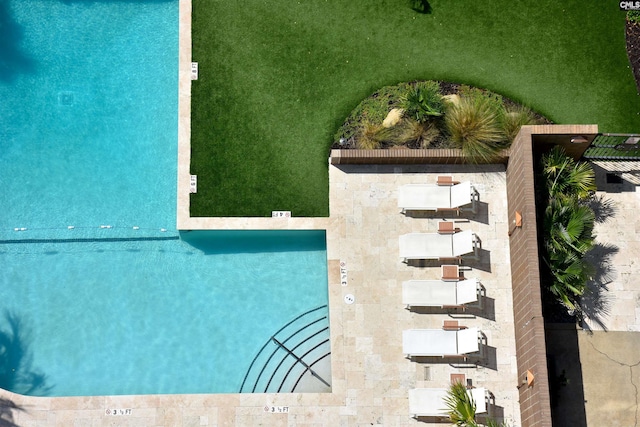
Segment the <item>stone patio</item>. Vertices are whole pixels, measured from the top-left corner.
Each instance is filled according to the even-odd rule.
[[[336,425],[348,426],[369,425],[415,425],[416,421],[409,416],[408,390],[417,387],[448,387],[451,373],[463,373],[475,386],[488,388],[495,397],[494,416],[518,425],[519,413],[508,250],[504,167],[436,166],[330,166],[330,218],[299,219],[314,228],[327,228],[331,338],[332,342],[332,392],[324,394],[132,396],[53,398],[29,398],[2,392],[2,396],[25,410],[9,410],[16,424],[22,426],[174,426],[287,425],[291,426]],[[417,266],[400,262],[398,238],[402,233],[435,231],[441,216],[424,214],[402,215],[397,205],[397,189],[402,184],[435,182],[437,174],[453,174],[457,180],[471,180],[480,192],[479,213],[448,217],[461,229],[475,231],[483,243],[479,261],[462,262],[465,277],[478,277],[486,290],[484,310],[452,311],[405,310],[401,301],[401,281],[412,279],[437,279],[440,272],[439,266]],[[483,360],[461,363],[457,360],[411,361],[402,354],[402,330],[416,328],[441,328],[444,320],[456,319],[465,326],[478,327],[486,334],[488,346]],[[223,228],[238,228],[242,225],[263,225],[266,219],[278,229],[283,223],[278,219],[219,218]],[[340,262],[346,263],[347,285],[341,285]],[[123,415],[106,414],[113,409],[130,410]],[[348,305],[343,298],[350,293],[356,301]],[[281,413],[266,412],[264,408],[285,411]]]

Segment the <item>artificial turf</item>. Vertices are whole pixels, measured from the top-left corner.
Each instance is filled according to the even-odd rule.
[[[410,9],[410,0],[245,0],[241,1],[193,0],[193,60],[199,62],[200,76],[192,85],[192,173],[198,175],[198,193],[191,195],[191,216],[270,216],[272,210],[290,210],[294,216],[328,216],[328,155],[334,133],[351,110],[364,98],[382,86],[420,79],[445,80],[486,88],[525,104],[557,123],[572,124],[598,123],[601,132],[640,132],[640,101],[625,50],[625,13],[618,9],[618,2],[597,2],[544,0],[533,2],[505,0],[472,1],[431,0],[432,14],[419,14]]]

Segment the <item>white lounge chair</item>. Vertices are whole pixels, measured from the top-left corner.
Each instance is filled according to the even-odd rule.
[[[422,233],[411,233],[399,236],[400,256],[405,262],[411,259],[436,259],[457,258],[472,253],[475,258],[478,259],[478,240],[476,235],[468,229],[454,234]]]
[[[410,280],[402,283],[402,300],[407,309],[413,306],[436,307],[444,308],[449,307],[462,307],[476,303],[479,304],[481,300],[481,288],[478,280],[474,278],[457,282],[440,280]]]
[[[475,214],[477,209],[476,205],[479,198],[479,193],[469,181],[466,181],[461,183],[449,186],[433,184],[408,184],[400,187],[398,193],[398,206],[403,213],[409,210],[420,210],[433,211],[459,209],[463,206],[471,204],[471,211]]]
[[[480,345],[482,338],[480,331],[476,328],[470,328],[458,330],[428,329],[412,329],[403,331],[403,353],[409,358],[416,356],[446,357],[459,356],[466,357],[467,354],[480,352]]]
[[[409,411],[411,416],[415,418],[420,417],[448,417],[445,400],[447,396],[447,389],[418,388],[409,390]],[[489,393],[485,388],[472,388],[467,391],[473,399],[476,405],[476,413],[479,414],[487,413],[488,409]]]

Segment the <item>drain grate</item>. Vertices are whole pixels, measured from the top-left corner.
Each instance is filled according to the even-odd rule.
[[[75,96],[74,92],[68,91],[63,91],[58,93],[58,105],[63,106],[73,106],[75,103]]]
[[[431,381],[431,368],[429,367],[424,367],[424,380],[427,381]]]

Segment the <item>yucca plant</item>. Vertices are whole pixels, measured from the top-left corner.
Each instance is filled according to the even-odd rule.
[[[440,91],[440,87],[438,83],[433,81],[417,82],[413,87],[408,89],[407,93],[401,99],[400,104],[405,112],[405,116],[413,119],[419,122],[425,122],[434,117],[442,116],[444,112],[444,105]]]
[[[449,104],[445,116],[445,126],[454,147],[461,148],[464,154],[476,162],[491,162],[505,146],[506,138],[500,122],[500,109],[494,100],[484,96],[473,95],[461,97],[457,104]]]

